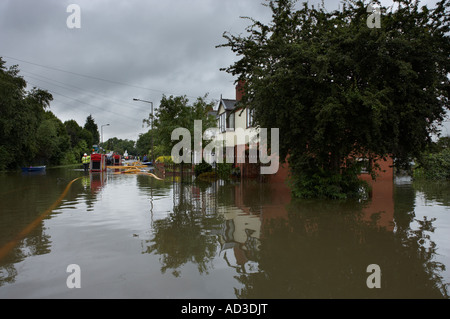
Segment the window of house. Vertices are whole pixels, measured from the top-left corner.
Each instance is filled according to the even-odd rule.
[[[225,112],[219,115],[219,128],[221,132],[225,132],[226,128],[226,114]]]
[[[254,110],[252,109],[247,108],[246,111],[246,127],[251,127],[253,126]]]
[[[235,124],[234,117],[235,117],[234,113],[232,113],[227,116],[227,113],[225,112],[219,115],[219,128],[221,132],[225,132],[228,129],[233,129],[235,128]]]
[[[360,173],[363,174],[369,174],[371,164],[371,160],[364,158],[360,158],[356,160],[360,163],[361,167]]]
[[[236,128],[235,127],[235,123],[234,119],[235,113],[232,113],[228,116],[227,121],[227,128],[232,129]]]

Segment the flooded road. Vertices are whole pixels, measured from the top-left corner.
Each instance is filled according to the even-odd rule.
[[[282,184],[267,184],[250,181],[245,182],[181,183],[176,177],[160,181],[145,175],[115,175],[110,172],[85,174],[74,169],[48,169],[45,174],[6,173],[0,176],[0,248],[4,253],[0,260],[0,298],[308,298],[448,298],[450,278],[450,183],[418,183],[403,179],[374,185],[372,199],[366,202],[344,201],[291,200],[288,189]],[[79,268],[80,288],[68,288],[68,279],[72,274],[67,266],[76,264]],[[370,288],[373,277],[368,265],[377,265],[381,272],[378,277],[380,288]],[[62,201],[53,209],[48,210],[75,178]],[[15,242],[16,235],[27,228],[25,237]]]

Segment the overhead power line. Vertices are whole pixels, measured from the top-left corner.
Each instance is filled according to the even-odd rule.
[[[20,71],[22,72],[32,74],[36,76],[27,75],[27,77],[42,82],[68,90],[73,90],[73,88],[86,94],[88,94],[94,96],[98,96],[103,99],[108,101],[109,103],[113,103],[122,107],[124,107],[125,102],[127,107],[131,107],[143,112],[148,110],[147,109],[147,108],[126,102],[116,100],[104,95],[85,90],[76,86],[59,81],[54,80],[43,76],[37,75],[27,71]],[[46,80],[42,80],[44,79],[48,79],[48,81]],[[56,82],[56,83],[52,83],[52,82]],[[55,84],[57,83],[61,83],[59,84]]]
[[[35,83],[31,82],[27,82],[34,86],[43,90],[49,91],[50,93],[58,95],[75,101],[79,103],[84,104],[88,106],[93,107],[97,109],[120,116],[122,118],[126,118],[135,122],[138,121],[142,121],[142,118],[141,120],[134,118],[122,113],[118,113],[101,107],[96,106],[81,100],[65,95],[55,91],[44,88],[40,86]]]
[[[2,57],[29,64],[48,69],[66,73],[78,76],[92,79],[96,80],[124,86],[140,89],[156,92],[164,94],[168,94],[176,96],[183,96],[185,95],[173,93],[161,90],[144,87],[131,84],[103,78],[95,76],[83,74],[75,72],[41,64],[20,59],[4,55],[0,55]],[[194,98],[198,98],[196,97],[186,95],[187,97]],[[215,99],[205,99],[212,101]]]
[[[96,80],[101,81],[108,82],[114,84],[122,85],[141,89],[158,92],[161,93],[169,93],[164,91],[134,85],[122,82],[106,79],[90,75],[83,74],[54,67],[40,64],[15,58],[3,55],[3,57],[10,59],[37,66],[53,70],[70,74],[79,76]]]

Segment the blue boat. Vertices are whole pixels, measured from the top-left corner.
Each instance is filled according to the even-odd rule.
[[[34,172],[45,171],[46,167],[47,166],[31,166],[27,167],[22,167],[22,171],[25,172]]]

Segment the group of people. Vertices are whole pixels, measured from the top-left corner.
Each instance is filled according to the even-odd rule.
[[[90,171],[89,170],[91,158],[91,156],[86,153],[83,154],[81,161],[83,165],[85,173],[86,172]],[[146,155],[144,155],[143,160],[143,162],[147,162],[148,160],[148,156]],[[107,160],[114,160],[111,158]],[[137,157],[138,160],[141,160],[139,159],[141,158]]]

